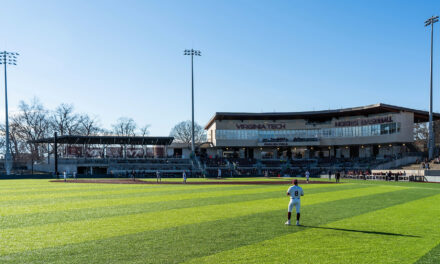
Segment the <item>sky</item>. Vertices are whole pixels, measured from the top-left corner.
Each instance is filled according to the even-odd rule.
[[[2,12],[0,19],[0,49],[20,53],[17,66],[8,67],[8,93],[10,114],[16,113],[20,101],[28,102],[35,96],[50,110],[62,103],[73,104],[77,113],[86,113],[99,119],[103,127],[109,128],[120,117],[132,117],[140,127],[149,124],[152,136],[167,136],[174,125],[181,121],[191,119],[191,64],[189,56],[183,56],[183,50],[193,48],[201,51],[203,56],[194,58],[195,108],[195,121],[203,127],[216,112],[287,112],[334,109],[384,103],[425,110],[429,109],[430,45],[430,28],[424,28],[424,21],[433,15],[440,15],[440,1],[370,0],[353,1],[273,0],[218,0],[96,1],[70,0],[40,1],[1,0]],[[434,30],[434,111],[440,112],[440,22]],[[4,122],[4,80],[0,77],[0,121]]]

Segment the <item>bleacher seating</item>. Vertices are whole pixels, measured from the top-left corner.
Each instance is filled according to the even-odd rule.
[[[264,160],[261,160],[261,164],[265,167],[281,167],[285,165],[287,161],[281,160],[266,159],[262,159]]]
[[[156,171],[160,171],[166,175],[177,177],[181,177],[183,171],[200,176],[205,175],[208,177],[217,177],[219,167],[222,171],[222,177],[255,176],[260,176],[267,175],[271,177],[281,177],[285,175],[294,176],[303,175],[307,169],[312,176],[322,174],[328,174],[328,170],[336,170],[345,171],[347,176],[355,178],[364,175],[358,171],[364,171],[374,167],[378,164],[391,160],[391,157],[378,159],[374,158],[335,158],[303,159],[288,159],[284,158],[278,159],[263,159],[259,160],[250,158],[237,158],[213,157],[202,156],[190,159],[174,158],[131,158],[127,159],[99,158],[92,159],[88,158],[66,159],[59,159],[60,164],[76,164],[83,167],[108,165],[103,169],[108,168],[106,172],[115,175],[126,176],[130,174],[137,174],[151,177],[155,176]],[[369,177],[380,176],[380,175],[366,175]],[[433,166],[440,166],[440,165],[432,162]]]
[[[257,161],[258,160],[247,158],[228,158],[228,161],[233,164],[234,164],[239,167],[252,167],[256,165]]]
[[[200,159],[202,163],[204,163],[206,167],[220,167],[225,166],[228,164],[228,160],[226,158],[222,158],[214,157],[216,158],[201,157]]]

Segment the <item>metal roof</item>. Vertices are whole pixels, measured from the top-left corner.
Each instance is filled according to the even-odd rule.
[[[57,136],[57,144],[89,144],[112,145],[121,145],[125,144],[134,145],[170,145],[174,139],[173,137],[154,137],[132,136],[94,136],[72,135]],[[54,143],[54,137],[50,137],[31,141],[28,142],[32,143]]]
[[[409,112],[414,113],[414,123],[427,122],[429,119],[429,112],[427,111],[419,110],[397,106],[380,103],[377,104],[369,105],[365,106],[330,110],[311,111],[299,112],[270,112],[262,113],[230,112],[217,112],[209,121],[205,128],[207,129],[217,120],[283,120],[306,119],[312,121],[323,121],[338,117],[357,116],[385,113],[390,113]],[[434,113],[434,120],[440,119],[440,113]]]

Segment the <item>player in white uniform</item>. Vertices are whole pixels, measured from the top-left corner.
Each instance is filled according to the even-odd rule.
[[[306,179],[308,184],[309,182],[310,172],[307,170],[305,173]]]
[[[185,171],[183,171],[183,183],[186,184],[187,176]]]
[[[161,182],[161,176],[160,171],[157,171],[156,173],[157,179],[157,183]]]
[[[290,196],[290,202],[288,206],[288,219],[286,223],[284,224],[289,225],[290,225],[291,213],[294,205],[296,208],[296,216],[297,222],[296,220],[296,225],[299,226],[300,212],[300,197],[305,195],[302,188],[298,186],[298,181],[295,179],[293,182],[294,185],[290,187],[289,188],[287,192],[287,196]]]

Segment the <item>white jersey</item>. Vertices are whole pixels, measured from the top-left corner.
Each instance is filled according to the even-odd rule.
[[[294,185],[290,187],[289,188],[287,192],[288,193],[290,194],[292,200],[293,199],[300,199],[300,196],[304,196],[304,193],[302,188],[298,186]]]
[[[308,179],[310,175],[309,171],[306,171],[305,174]]]

